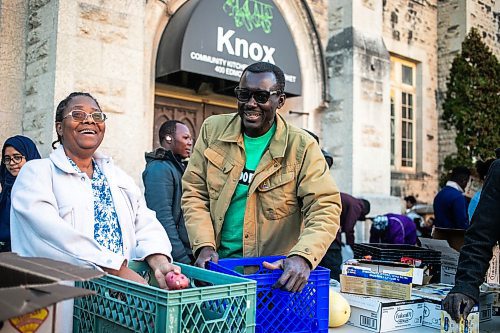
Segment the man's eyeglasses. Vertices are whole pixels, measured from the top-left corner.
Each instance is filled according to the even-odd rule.
[[[4,156],[2,160],[3,164],[8,165],[12,164],[10,163],[13,162],[15,163],[13,164],[18,164],[23,160],[21,159],[26,158],[22,155],[13,155],[12,157],[10,156]]]
[[[264,104],[269,100],[270,96],[276,94],[280,94],[281,92],[280,90],[276,90],[272,91],[261,90],[251,91],[245,88],[241,88],[237,87],[235,89],[235,93],[236,97],[240,102],[245,103],[247,102],[251,99],[252,95],[254,99],[257,103],[262,104]]]
[[[106,114],[100,111],[94,112],[89,114],[84,111],[78,110],[73,110],[65,116],[62,118],[64,119],[71,116],[73,120],[80,122],[81,122],[85,121],[88,117],[92,117],[93,121],[97,123],[104,123],[107,118]]]

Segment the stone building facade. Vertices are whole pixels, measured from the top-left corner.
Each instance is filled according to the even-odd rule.
[[[441,157],[451,150],[453,135],[441,129],[439,115],[451,59],[460,49],[461,42],[471,27],[477,27],[495,53],[499,55],[499,1],[491,0],[274,0],[261,0],[274,4],[286,23],[295,43],[302,76],[302,94],[287,100],[286,109],[279,110],[290,122],[318,133],[323,147],[334,155],[333,175],[342,191],[369,198],[373,201],[373,214],[401,210],[401,196],[413,194],[422,202],[430,202],[438,189],[438,174]],[[207,84],[194,88],[175,84],[182,81],[162,81],[155,76],[157,54],[162,35],[171,19],[188,1],[180,0],[0,0],[0,119],[0,143],[13,134],[22,133],[35,139],[43,156],[49,155],[55,135],[54,128],[55,105],[72,91],[89,91],[96,97],[109,118],[102,149],[139,182],[144,165],[144,152],[155,148],[156,130],[163,120],[172,117],[192,117],[194,129],[206,114],[235,111],[234,97],[216,93]],[[238,0],[253,3],[257,0]]]

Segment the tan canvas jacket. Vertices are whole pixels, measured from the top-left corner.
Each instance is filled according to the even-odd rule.
[[[319,147],[314,139],[304,131],[288,124],[278,114],[276,132],[257,167],[248,193],[243,232],[243,257],[256,257],[274,255],[299,255],[307,259],[313,268],[317,266],[335,237],[339,227],[339,218],[341,211],[340,195]],[[211,246],[217,249],[220,243],[221,230],[225,215],[245,164],[245,154],[240,116],[236,114],[210,116],[203,124],[183,179],[183,190],[182,205],[187,229],[194,253],[203,246]]]

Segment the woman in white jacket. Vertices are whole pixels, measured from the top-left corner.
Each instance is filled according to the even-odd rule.
[[[164,277],[169,271],[180,272],[180,267],[171,264],[171,245],[164,229],[151,210],[147,208],[141,193],[131,178],[113,164],[110,158],[96,152],[104,137],[106,116],[101,110],[96,100],[90,94],[77,92],[71,94],[57,105],[55,124],[60,146],[47,158],[26,163],[20,173],[12,191],[11,227],[12,251],[24,256],[46,257],[79,265],[99,268],[111,274],[140,283],[146,283],[142,277],[127,267],[128,260],[146,260],[154,272],[161,287],[166,288]],[[72,313],[58,314],[58,319],[64,320],[59,332],[71,332]],[[72,311],[72,303],[64,309]]]

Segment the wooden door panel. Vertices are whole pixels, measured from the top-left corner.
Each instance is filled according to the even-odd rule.
[[[164,97],[156,96],[155,101],[154,114],[154,131],[153,144],[155,148],[160,146],[158,135],[159,129],[164,122],[168,120],[179,120],[186,124],[195,140],[199,133],[200,128],[203,121],[203,106],[199,103]]]
[[[158,135],[159,129],[164,122],[168,120],[178,120],[184,122],[191,132],[194,143],[197,138],[204,119],[212,115],[227,113],[236,112],[236,108],[233,108],[208,104],[161,96],[155,95],[154,116],[154,126],[153,145],[155,149],[160,146]]]
[[[229,107],[218,106],[210,104],[205,104],[204,111],[204,117],[205,119],[212,115],[216,115],[219,114],[236,112],[236,108],[227,108]],[[235,107],[236,107],[236,103],[235,102]]]

